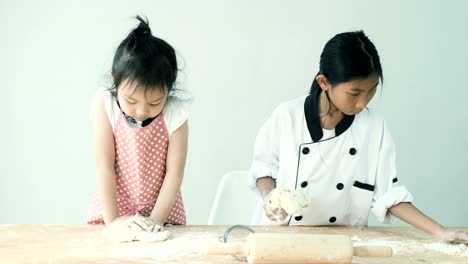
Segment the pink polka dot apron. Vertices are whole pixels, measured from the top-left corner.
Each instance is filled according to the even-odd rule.
[[[169,140],[168,131],[164,121],[163,112],[147,126],[140,128],[131,128],[127,124],[124,114],[121,112],[115,126],[114,132],[115,154],[115,165],[117,192],[117,202],[119,210],[121,216],[130,216],[138,213],[144,216],[150,215],[157,199],[165,176],[166,168],[166,158]],[[180,190],[177,195],[176,201],[167,218],[166,223],[177,225],[186,224],[186,217]],[[88,224],[103,224],[102,209],[97,192],[93,198],[87,219]]]

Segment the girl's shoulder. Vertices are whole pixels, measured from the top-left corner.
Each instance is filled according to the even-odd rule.
[[[280,103],[274,110],[272,115],[279,116],[288,116],[298,114],[298,113],[303,114],[304,110],[304,106],[305,100],[306,99],[308,95],[304,95],[304,96],[297,97],[293,99]]]
[[[281,118],[287,118],[300,116],[302,118],[304,115],[304,107],[305,101],[309,95],[300,96],[290,100],[280,103],[275,109],[272,114],[272,117]],[[381,125],[385,123],[384,117],[378,112],[374,109],[370,108],[366,108],[355,116],[355,120],[354,121],[361,124],[365,124],[370,126]]]
[[[90,114],[91,119],[93,120],[97,110],[96,108],[98,104],[98,103],[102,102],[104,106],[104,109],[111,125],[113,129],[114,127],[118,116],[120,112],[120,108],[118,107],[117,100],[113,91],[107,88],[99,88],[96,92],[94,96],[92,107]]]
[[[164,115],[165,114],[168,114],[179,111],[188,111],[188,107],[190,106],[191,102],[191,100],[179,99],[181,98],[175,97],[169,97],[166,102],[166,104],[163,110]]]
[[[280,104],[279,104],[278,108],[284,111],[292,112],[299,111],[303,111],[304,107],[304,105],[306,98],[310,95],[303,95],[290,100],[284,102]]]
[[[96,97],[100,97],[103,99],[105,107],[114,105],[118,106],[116,96],[115,97],[115,92],[109,89],[105,88],[100,88],[96,93]]]
[[[176,97],[169,97],[163,110],[164,119],[169,133],[169,136],[187,120],[190,112],[189,108],[192,102],[192,99],[183,99]]]
[[[305,112],[304,107],[305,101],[308,95],[303,95],[284,102],[280,103],[271,114],[270,118],[276,122],[281,125],[285,122],[299,123],[303,121],[305,117]]]
[[[374,109],[370,108],[366,108],[358,114],[355,117],[353,124],[354,128],[361,133],[367,133],[371,130],[373,135],[381,135],[386,128],[387,130],[387,125],[383,115]]]
[[[383,115],[382,115],[374,109],[370,108],[366,108],[358,114],[356,116],[356,121],[368,123],[366,124],[380,124],[384,123],[384,119]]]

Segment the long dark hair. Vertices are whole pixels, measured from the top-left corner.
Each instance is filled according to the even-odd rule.
[[[172,90],[177,77],[178,68],[175,51],[172,46],[165,41],[152,35],[148,20],[145,20],[139,16],[135,18],[139,21],[139,25],[129,33],[127,37],[120,43],[114,56],[112,67],[113,85],[111,89],[116,92],[118,87],[123,81],[127,80],[131,83],[137,82],[138,86],[145,90],[159,89],[163,89],[167,88],[168,93]]]
[[[377,74],[383,83],[383,74],[379,56],[377,51],[374,45],[364,33],[363,31],[358,31],[354,32],[347,32],[338,34],[328,41],[325,46],[320,57],[320,69],[316,76],[322,74],[326,77],[329,83],[333,86],[338,84],[356,79],[368,77],[373,74]],[[311,93],[320,87],[315,77],[310,90]]]

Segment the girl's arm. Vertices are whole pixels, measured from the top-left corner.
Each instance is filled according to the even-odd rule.
[[[435,237],[439,237],[440,236],[447,231],[444,227],[427,216],[415,207],[412,203],[407,202],[403,202],[389,208],[389,212],[393,215],[397,217],[407,223],[421,230],[422,231]]]
[[[119,211],[117,205],[116,180],[114,165],[115,165],[115,151],[113,134],[111,126],[104,107],[104,101],[103,97],[98,97],[96,101],[94,123],[94,141],[96,165],[97,187],[102,207],[102,212],[105,224],[108,225],[114,219],[119,216]]]
[[[186,120],[178,129],[174,131],[169,140],[168,151],[166,161],[166,174],[158,198],[150,216],[150,219],[155,220],[160,223],[164,223],[170,212],[176,200],[182,182],[187,153],[188,137],[188,124]]]
[[[273,178],[269,176],[265,176],[265,177],[258,178],[256,184],[259,191],[263,199],[274,189],[276,188],[276,182]]]
[[[404,221],[409,224],[433,236],[437,240],[446,242],[455,243],[468,244],[468,233],[463,231],[452,231],[448,230],[444,227],[424,214],[420,211],[412,204],[407,202],[403,202],[393,206],[389,209],[390,213]]]

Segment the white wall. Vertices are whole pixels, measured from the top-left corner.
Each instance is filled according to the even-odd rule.
[[[468,57],[468,38],[466,34],[468,1],[461,1],[409,1],[177,1],[36,1],[1,0],[0,5],[0,65],[2,125],[0,131],[0,223],[84,223],[90,198],[95,189],[95,181],[90,122],[88,116],[90,100],[110,69],[113,54],[118,44],[137,23],[131,17],[137,14],[146,15],[155,34],[165,39],[175,47],[185,62],[186,87],[195,95],[190,121],[190,148],[183,189],[190,224],[205,224],[220,175],[230,170],[248,169],[255,135],[260,125],[278,103],[306,93],[318,68],[318,60],[325,42],[339,32],[363,29],[375,43],[380,53],[385,77],[384,91],[372,104],[386,116],[397,145],[400,180],[406,184],[416,198],[416,205],[445,225],[468,226],[468,206],[466,193],[468,164],[468,111],[465,106],[468,96],[465,79]]]

